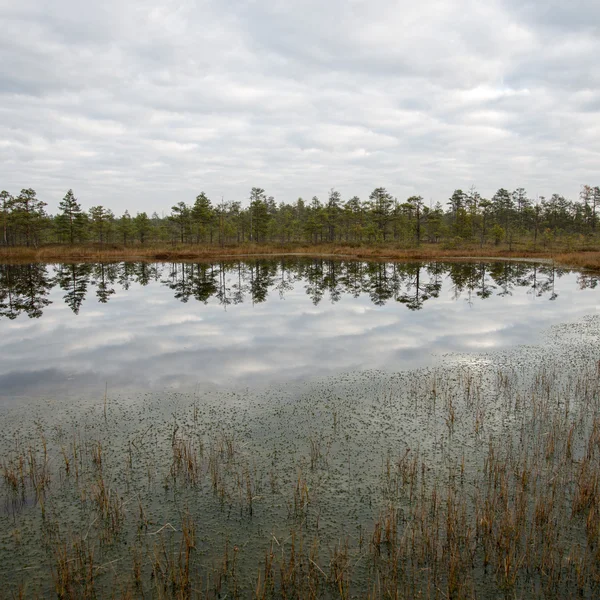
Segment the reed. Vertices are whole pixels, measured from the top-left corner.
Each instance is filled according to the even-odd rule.
[[[201,260],[255,256],[293,255],[320,256],[377,260],[415,260],[493,258],[519,258],[544,259],[574,268],[596,270],[600,269],[600,248],[582,242],[576,249],[571,243],[556,244],[551,248],[533,248],[531,244],[526,242],[519,243],[480,246],[466,242],[450,247],[439,244],[424,243],[418,247],[407,247],[394,244],[352,244],[336,243],[312,244],[311,243],[257,244],[248,243],[237,245],[214,246],[197,244],[141,245],[122,246],[117,244],[105,245],[92,244],[75,246],[55,245],[37,247],[0,247],[0,261],[5,262],[16,262],[89,261],[134,260],[138,261]]]
[[[44,550],[38,569],[49,577],[53,594],[60,598],[128,597],[183,598],[351,598],[596,597],[600,591],[600,370],[595,356],[568,370],[564,363],[542,365],[531,373],[510,367],[432,372],[404,378],[403,384],[386,387],[373,378],[368,389],[371,405],[354,420],[340,394],[324,389],[311,407],[281,404],[268,432],[257,433],[248,423],[249,408],[241,401],[235,418],[227,422],[221,405],[206,411],[197,405],[173,421],[145,421],[124,440],[115,435],[119,415],[131,414],[131,407],[111,401],[108,423],[101,414],[70,439],[34,429],[0,456],[0,489],[9,508],[15,501],[21,508],[10,512],[12,535],[2,542],[23,553],[34,538]],[[391,435],[413,413],[430,429],[430,436]],[[352,440],[359,429],[373,413],[366,439]],[[378,409],[397,418],[378,420]],[[16,581],[13,595],[22,593]],[[307,429],[295,431],[301,422]]]

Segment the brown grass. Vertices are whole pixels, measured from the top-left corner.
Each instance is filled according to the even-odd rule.
[[[143,496],[144,472],[126,481],[128,498],[138,497],[140,522],[112,482],[123,470],[117,449],[106,441],[114,438],[111,426],[104,429],[105,440],[73,441],[73,449],[63,450],[81,471],[81,483],[49,476],[59,440],[42,434],[28,448],[19,444],[3,458],[4,489],[11,499],[23,487],[31,490],[43,487],[49,509],[39,533],[28,525],[36,521],[16,521],[25,544],[40,543],[49,555],[40,565],[40,581],[53,582],[56,597],[64,600],[110,598],[204,599],[233,598],[275,599],[368,598],[375,600],[410,598],[466,600],[477,597],[520,598],[600,598],[600,369],[595,352],[580,363],[541,366],[532,372],[518,368],[456,371],[449,386],[448,371],[433,372],[411,383],[406,397],[390,389],[389,402],[411,397],[407,411],[429,403],[428,416],[444,415],[447,409],[462,441],[447,437],[437,457],[412,447],[398,453],[391,444],[381,456],[381,472],[366,504],[359,487],[347,490],[351,505],[364,506],[355,513],[359,534],[319,526],[320,516],[340,507],[339,488],[330,495],[320,495],[321,481],[341,484],[334,474],[345,460],[342,438],[348,439],[346,413],[339,422],[334,411],[335,443],[329,446],[324,437],[311,437],[298,458],[287,462],[268,454],[270,447],[243,443],[236,428],[213,430],[223,426],[217,413],[198,411],[196,403],[163,431],[164,445],[148,442],[149,453],[163,452],[159,470],[171,483],[174,498],[187,499],[173,522],[155,521],[150,532],[143,502],[157,502],[153,496]],[[77,527],[71,511],[57,512],[52,499],[70,488],[81,501],[84,527]],[[210,481],[216,471],[215,495],[222,507],[217,527],[206,519],[203,507],[210,506]],[[269,496],[261,464],[271,464],[285,484]],[[477,407],[505,424],[497,431],[492,427],[479,434]],[[218,533],[239,501],[233,540]],[[14,576],[12,597],[35,597],[35,579],[27,589]],[[475,442],[480,446],[465,469],[464,450]],[[146,433],[132,438],[137,460],[145,455],[136,444]],[[332,472],[322,455],[334,454]],[[288,519],[275,509],[288,505]],[[193,494],[183,496],[184,486],[194,486]],[[15,517],[31,518],[31,512],[15,512]],[[353,532],[352,512],[344,518]],[[206,454],[202,439],[209,430]],[[259,468],[249,466],[256,456]],[[524,393],[523,407],[516,400]]]
[[[91,244],[74,246],[60,245],[49,245],[36,248],[28,247],[0,247],[0,262],[35,262],[70,261],[86,262],[128,260],[157,261],[183,261],[285,255],[297,255],[379,260],[433,260],[438,259],[453,260],[474,258],[507,259],[526,258],[552,260],[561,265],[600,271],[600,248],[586,244],[577,247],[555,244],[553,248],[533,248],[530,243],[514,243],[511,250],[507,245],[480,245],[466,243],[450,247],[443,244],[423,244],[418,247],[403,247],[396,244],[384,244],[368,245],[337,243],[312,244],[304,243],[288,243],[284,244],[247,244],[216,246],[192,244],[132,246]]]
[[[582,269],[600,270],[600,251],[593,251],[589,252],[568,252],[562,253],[554,257],[558,263]]]

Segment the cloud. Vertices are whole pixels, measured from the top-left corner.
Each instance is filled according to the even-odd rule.
[[[446,199],[454,188],[475,185],[488,197],[499,187],[526,187],[532,195],[559,192],[575,198],[582,183],[594,184],[600,155],[600,71],[594,67],[600,48],[598,2],[579,2],[495,0],[484,3],[471,0],[410,2],[372,1],[272,1],[110,0],[85,6],[73,0],[15,2],[0,0],[3,34],[0,39],[0,187],[17,193],[22,187],[34,186],[52,211],[70,186],[86,207],[100,203],[116,211],[166,211],[178,200],[190,201],[203,189],[211,196],[245,201],[252,186],[260,185],[280,201],[325,194],[334,185],[346,198],[356,194],[365,198],[375,186],[383,185],[401,199],[416,192],[433,201]]]

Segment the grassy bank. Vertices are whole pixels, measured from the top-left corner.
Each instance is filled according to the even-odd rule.
[[[0,262],[99,261],[128,260],[167,261],[172,260],[209,260],[222,258],[290,254],[317,256],[335,256],[360,259],[419,260],[478,258],[517,258],[550,259],[562,265],[580,268],[600,270],[600,248],[582,244],[576,247],[567,244],[533,248],[531,244],[495,245],[462,244],[450,246],[438,244],[424,244],[418,247],[403,247],[391,244],[366,245],[346,244],[314,244],[291,243],[287,244],[246,244],[221,246],[193,244],[177,245],[135,245],[131,246],[94,244],[70,246],[66,245],[50,245],[37,248],[29,247],[0,247]]]

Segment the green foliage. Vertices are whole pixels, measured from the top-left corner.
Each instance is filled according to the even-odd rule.
[[[25,242],[26,247],[32,245],[37,246],[40,241],[40,237],[43,230],[46,225],[44,208],[46,203],[38,199],[35,190],[29,188],[21,190],[20,194],[11,201],[11,219],[15,229],[17,238]]]
[[[13,205],[14,199],[8,191],[4,190],[0,192],[0,208],[2,212],[2,245],[8,245],[9,218]]]
[[[139,240],[143,245],[151,233],[152,229],[152,224],[146,212],[141,212],[136,215],[133,219],[133,223],[135,234]]]
[[[393,217],[393,210],[394,201],[392,197],[385,188],[376,188],[370,195],[372,217],[377,227],[378,232],[377,235],[378,240],[386,241],[390,222]]]
[[[168,218],[175,226],[180,238],[181,243],[185,242],[189,236],[191,228],[191,209],[184,202],[180,201],[179,203],[173,206],[171,214]]]
[[[117,223],[117,230],[120,238],[125,246],[134,239],[135,233],[135,226],[133,220],[130,215],[127,209]]]
[[[505,231],[503,227],[496,223],[493,227],[492,230],[492,234],[494,241],[495,244],[498,245],[504,240],[506,232]]]
[[[267,234],[272,216],[268,201],[266,197],[265,192],[262,188],[252,188],[250,199],[250,239],[258,243],[267,241]]]
[[[71,245],[77,242],[84,241],[86,224],[82,214],[81,208],[71,188],[59,204],[60,213],[56,218],[57,231],[60,236],[65,238]]]
[[[571,201],[558,194],[532,201],[521,187],[512,192],[502,187],[489,199],[483,198],[473,186],[466,192],[458,189],[453,192],[445,208],[440,202],[427,205],[421,196],[415,195],[399,201],[383,187],[374,188],[366,201],[354,195],[345,201],[338,190],[331,189],[325,203],[315,196],[309,201],[300,198],[292,204],[278,203],[261,188],[252,187],[248,203],[221,200],[217,205],[202,191],[192,205],[178,200],[167,217],[140,212],[133,218],[126,209],[119,218],[103,206],[92,206],[88,212],[83,211],[73,191],[69,190],[59,204],[56,216],[46,215],[44,202],[40,201],[33,189],[24,189],[15,198],[7,191],[0,192],[0,243],[4,245],[34,245],[51,242],[74,244],[89,241],[102,244],[164,243],[181,244],[195,243],[216,244],[287,242],[362,244],[391,243],[399,247],[417,246],[422,242],[454,245],[458,239],[463,243],[507,243],[511,249],[516,241],[532,248],[549,247],[557,240],[568,241],[574,247],[591,243],[597,234],[597,208],[600,204],[600,187],[583,186],[578,201]]]
[[[203,191],[201,194],[197,196],[194,204],[190,211],[191,220],[196,242],[202,241],[207,241],[207,233],[211,238],[211,226],[215,217],[215,212],[210,201]]]
[[[108,243],[113,232],[114,228],[114,214],[100,205],[91,207],[89,211],[90,229],[91,238],[101,244]]]

